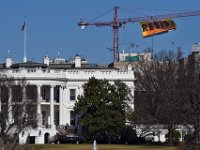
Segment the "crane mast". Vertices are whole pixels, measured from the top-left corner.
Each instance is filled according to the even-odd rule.
[[[114,9],[114,18],[113,22],[114,20],[113,29],[113,58],[114,60],[112,61],[117,62],[119,61],[119,48],[118,41],[119,41],[118,37],[119,37],[118,35],[119,31],[118,31],[121,26],[120,22],[118,20],[118,11],[119,7],[116,6]]]
[[[118,16],[118,11],[119,7],[117,6],[115,6],[114,9],[114,14],[113,21],[107,22],[89,22],[81,21],[77,24],[82,28],[80,29],[85,29],[86,27],[90,25],[91,26],[102,27],[107,26],[111,26],[113,30],[113,60],[114,62],[118,62],[119,60],[119,34],[119,29],[122,25],[122,24],[138,22],[147,21],[154,21],[162,19],[177,18],[183,17],[198,16],[200,15],[200,11],[195,11],[179,13],[166,14],[162,15],[149,16],[139,17],[131,18],[119,19]]]

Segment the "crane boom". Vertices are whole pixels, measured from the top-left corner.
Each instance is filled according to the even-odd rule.
[[[118,11],[119,7],[117,6],[115,6],[114,9],[114,14],[113,21],[105,22],[89,22],[81,21],[77,24],[82,28],[80,29],[84,29],[88,26],[94,26],[98,27],[111,26],[113,29],[113,61],[115,62],[119,61],[119,48],[118,43],[119,39],[118,32],[119,28],[123,25],[122,24],[138,22],[147,21],[153,21],[163,19],[176,18],[187,17],[194,16],[198,16],[200,15],[200,11],[194,11],[178,13],[174,13],[161,15],[150,16],[138,17],[132,18],[118,19]]]
[[[200,11],[192,11],[194,12],[189,12],[177,13],[167,14],[161,15],[149,16],[141,17],[131,18],[123,19],[119,19],[119,22],[124,23],[122,24],[133,22],[149,21],[153,21],[152,20],[154,21],[162,19],[177,18],[185,17],[194,16],[198,16],[200,15]]]

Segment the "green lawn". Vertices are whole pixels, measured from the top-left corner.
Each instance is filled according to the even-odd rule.
[[[47,145],[23,145],[25,146],[29,149],[27,150],[92,150],[92,144],[49,144]],[[158,146],[143,146],[125,145],[116,145],[104,144],[101,144],[97,145],[97,150],[176,150],[176,147]]]

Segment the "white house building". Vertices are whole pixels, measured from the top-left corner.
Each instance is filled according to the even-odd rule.
[[[134,74],[132,68],[130,67],[126,70],[122,70],[115,68],[111,68],[107,66],[94,65],[89,63],[84,59],[77,55],[73,60],[66,61],[65,59],[59,58],[52,60],[46,56],[43,60],[43,63],[28,62],[20,63],[14,63],[11,58],[7,58],[5,63],[0,64],[0,74],[5,76],[14,78],[16,81],[24,78],[29,85],[34,85],[37,89],[37,110],[38,124],[36,129],[28,128],[23,131],[19,136],[19,143],[21,144],[29,142],[40,144],[46,143],[48,138],[54,136],[57,132],[57,128],[67,125],[73,126],[75,122],[75,117],[73,111],[73,107],[78,95],[82,95],[83,91],[82,85],[87,82],[90,77],[94,77],[98,79],[108,79],[111,83],[116,80],[120,80],[127,84],[131,88],[133,94],[134,84]],[[7,120],[12,120],[12,113],[7,117],[11,117]],[[133,107],[133,100],[130,105]]]

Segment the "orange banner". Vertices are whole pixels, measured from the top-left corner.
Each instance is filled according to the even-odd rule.
[[[142,30],[143,37],[153,36],[153,35],[165,33],[171,30],[175,30],[176,29],[176,25],[174,21],[171,19],[168,19],[164,20],[160,20],[149,22],[140,22],[140,23]]]

